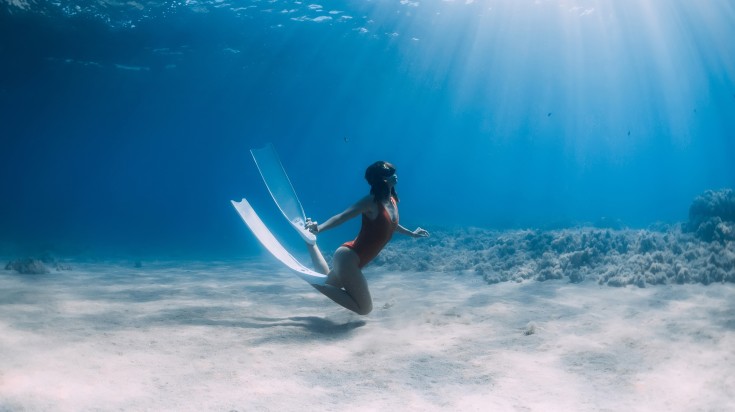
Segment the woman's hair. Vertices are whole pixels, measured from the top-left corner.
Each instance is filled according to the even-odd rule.
[[[370,194],[373,195],[374,201],[377,203],[381,202],[387,199],[391,196],[398,202],[398,197],[394,187],[391,188],[386,184],[385,179],[393,175],[396,171],[395,167],[390,163],[383,161],[377,161],[369,166],[366,170],[365,174],[365,178],[371,187]]]

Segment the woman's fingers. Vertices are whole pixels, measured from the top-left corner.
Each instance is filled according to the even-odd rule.
[[[314,221],[309,218],[307,218],[305,224],[304,223],[305,229],[306,229],[315,234],[317,233],[318,223],[319,222]]]

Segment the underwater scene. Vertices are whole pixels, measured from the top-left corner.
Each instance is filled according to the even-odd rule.
[[[735,118],[735,3],[730,1],[642,0],[347,0],[343,1],[243,0],[0,0],[0,383],[0,412],[62,410],[263,410],[726,411],[735,409]],[[272,149],[271,164],[258,155]]]

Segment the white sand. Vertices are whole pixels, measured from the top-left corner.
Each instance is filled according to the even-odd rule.
[[[75,411],[96,410],[337,411],[451,410],[472,411],[735,411],[735,284],[726,284],[612,288],[589,282],[570,284],[564,281],[486,284],[479,275],[436,273],[381,273],[379,269],[367,270],[376,310],[366,318],[354,315],[327,300],[296,277],[265,258],[258,262],[144,263],[143,269],[133,269],[131,264],[71,264],[75,270],[44,275],[23,275],[0,270],[0,411],[33,410]]]

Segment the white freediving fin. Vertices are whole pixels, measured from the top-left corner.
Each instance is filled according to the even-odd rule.
[[[323,286],[327,279],[326,275],[318,273],[306,267],[294,258],[282,245],[274,236],[261,220],[247,200],[243,198],[240,202],[231,201],[231,202],[243,220],[250,229],[261,244],[275,257],[289,268],[296,272],[298,276],[310,284],[318,286]]]
[[[277,206],[292,226],[307,243],[313,245],[316,241],[316,236],[311,232],[305,228],[306,217],[303,208],[289,179],[280,161],[273,145],[271,143],[260,149],[251,149],[251,153],[265,184]]]

